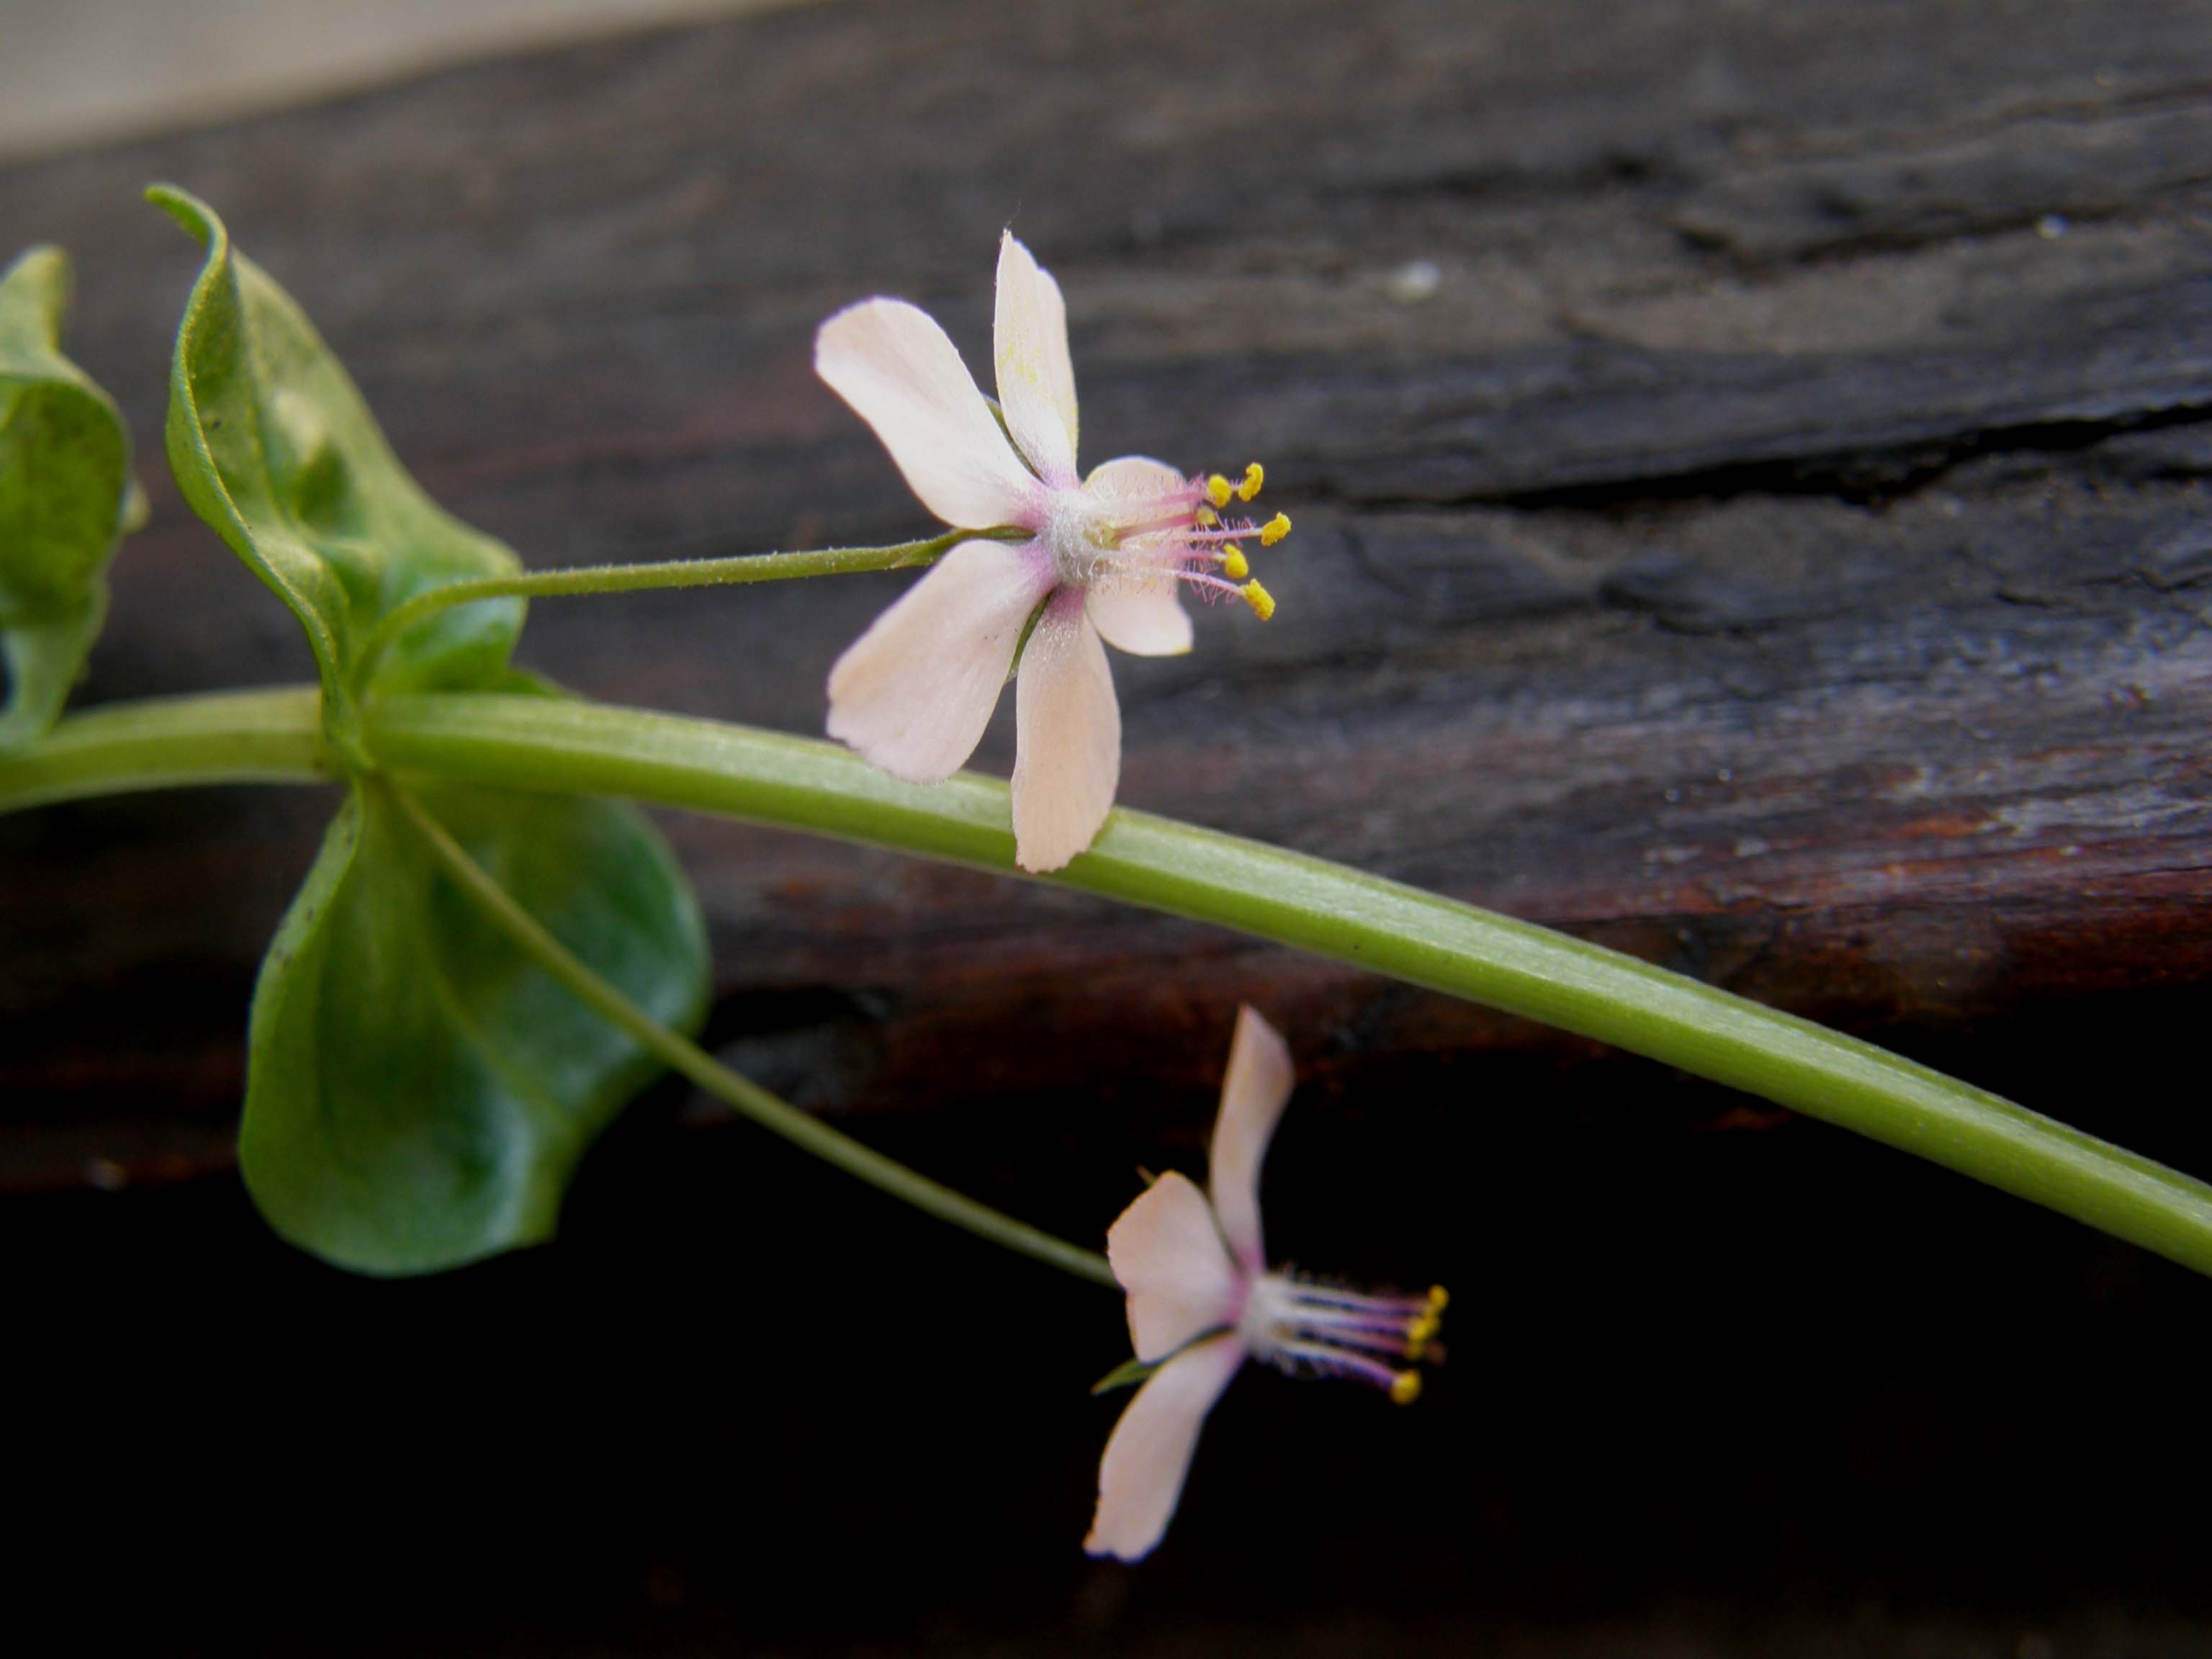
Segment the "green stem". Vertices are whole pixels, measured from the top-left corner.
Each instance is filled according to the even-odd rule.
[[[927,539],[879,547],[847,548],[533,571],[514,576],[454,583],[425,591],[394,609],[373,632],[358,659],[356,683],[364,684],[383,652],[408,630],[436,613],[456,605],[501,598],[581,595],[744,584],[808,577],[893,570],[930,563],[963,540],[1003,538],[1006,532],[953,530]]]
[[[1115,811],[1092,849],[1050,881],[1249,933],[1582,1033],[1913,1152],[2212,1274],[2212,1187],[1881,1049],[1596,945],[1310,858],[1135,812]],[[369,711],[370,746],[386,766],[495,787],[617,796],[835,836],[1014,874],[1006,786],[965,773],[934,788],[899,784],[836,745],[695,720],[547,698],[451,693],[392,700]],[[118,711],[66,720],[48,743],[0,765],[0,808],[149,785],[132,770],[145,757],[102,757],[92,721],[125,718]],[[222,700],[204,701],[197,715],[210,726],[191,746],[220,757],[229,742],[266,734],[216,731]],[[310,696],[295,703],[294,753],[312,752],[315,708]],[[60,782],[40,771],[48,750],[70,744],[76,759]],[[186,781],[174,753],[161,781]],[[211,763],[213,781],[239,775]]]
[[[0,757],[0,812],[74,799],[182,786],[250,782],[303,783],[326,781],[333,772],[320,727],[319,694],[311,687],[222,693],[116,705],[68,716],[42,742],[18,754]]]
[[[563,945],[481,867],[408,790],[385,779],[371,786],[387,789],[430,850],[471,900],[577,1000],[621,1030],[665,1065],[750,1120],[872,1187],[982,1238],[1108,1288],[1120,1288],[1105,1256],[1064,1241],[960,1194],[861,1145],[724,1066],[686,1038],[659,1023]]]

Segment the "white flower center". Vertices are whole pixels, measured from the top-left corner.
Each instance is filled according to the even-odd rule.
[[[1080,488],[1054,490],[1042,538],[1058,580],[1065,585],[1087,588],[1111,576],[1120,542],[1118,526]]]
[[[1289,1339],[1296,1314],[1296,1286],[1282,1274],[1270,1273],[1252,1280],[1238,1325],[1238,1337],[1248,1352],[1261,1361],[1273,1363],[1282,1343]]]

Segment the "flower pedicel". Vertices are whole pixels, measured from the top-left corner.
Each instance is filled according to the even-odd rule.
[[[1091,1553],[1137,1560],[1157,1546],[1174,1511],[1203,1419],[1247,1357],[1296,1374],[1342,1376],[1377,1386],[1402,1405],[1420,1394],[1419,1361],[1442,1358],[1434,1343],[1447,1297],[1441,1286],[1416,1297],[1367,1295],[1267,1270],[1256,1189],[1261,1163],[1293,1084],[1291,1061],[1283,1041],[1254,1009],[1240,1008],[1210,1152],[1210,1198],[1179,1173],[1162,1176],[1122,1213],[1108,1232],[1108,1258],[1123,1288],[1136,1359],[1155,1366],[1118,1421],[1102,1460],[1097,1518],[1084,1547]]]
[[[981,395],[948,337],[923,311],[900,301],[872,298],[830,317],[816,337],[817,373],[872,427],[922,504],[951,527],[1022,532],[963,541],[842,654],[830,676],[828,731],[875,765],[909,782],[942,782],[973,754],[1018,653],[1016,764],[1011,787],[1018,863],[1031,872],[1057,869],[1091,844],[1114,802],[1120,766],[1120,715],[1102,641],[1138,655],[1186,653],[1194,635],[1176,587],[1243,599],[1264,620],[1275,602],[1250,573],[1240,538],[1273,545],[1290,532],[1289,519],[1223,520],[1231,501],[1250,501],[1264,477],[1256,464],[1234,485],[1225,477],[1189,477],[1158,460],[1127,456],[1077,473],[1078,410],[1062,297],[1054,280],[1010,233],[1000,245],[994,325],[997,410]]]

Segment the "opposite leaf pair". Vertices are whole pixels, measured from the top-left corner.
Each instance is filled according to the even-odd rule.
[[[233,246],[215,213],[181,192],[153,194],[207,249],[178,335],[167,432],[169,459],[186,500],[299,617],[320,669],[324,726],[346,774],[349,794],[264,959],[252,1004],[240,1166],[262,1212],[285,1237],[333,1262],[373,1273],[430,1272],[551,1237],[569,1176],[587,1144],[660,1069],[634,1041],[580,1007],[442,881],[368,756],[363,728],[379,698],[431,688],[546,699],[558,694],[507,665],[524,616],[520,601],[500,599],[456,608],[374,650],[380,623],[411,597],[439,586],[519,570],[514,553],[441,511],[400,466],[351,380],[290,297]],[[710,982],[704,929],[681,867],[644,817],[622,802],[422,784],[420,798],[475,859],[568,948],[665,1026],[692,1030],[703,1017]]]

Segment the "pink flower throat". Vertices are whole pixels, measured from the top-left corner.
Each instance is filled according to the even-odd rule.
[[[1289,517],[1279,513],[1263,525],[1249,518],[1223,520],[1221,511],[1232,500],[1249,501],[1257,494],[1265,473],[1254,463],[1238,484],[1219,475],[1188,478],[1180,490],[1131,497],[1079,486],[1050,489],[1036,530],[1038,547],[1049,557],[1055,579],[1064,586],[1107,591],[1151,588],[1164,580],[1180,581],[1212,601],[1231,597],[1245,600],[1263,620],[1273,615],[1275,601],[1251,572],[1242,543],[1249,539],[1271,547],[1291,532]]]

